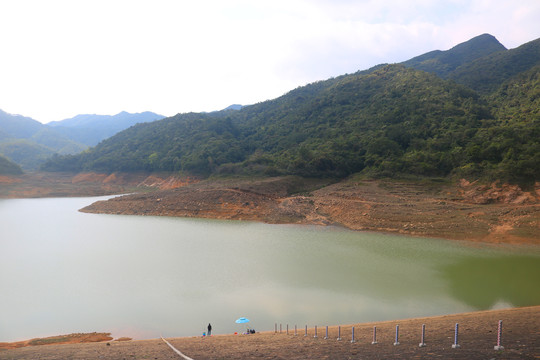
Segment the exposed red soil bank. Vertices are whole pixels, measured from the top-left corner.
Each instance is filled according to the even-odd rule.
[[[540,244],[540,220],[539,185],[532,191],[523,191],[517,186],[493,184],[489,186],[472,184],[465,181],[453,185],[430,182],[415,183],[402,181],[372,180],[357,181],[350,179],[334,183],[290,177],[270,179],[203,181],[172,189],[129,195],[95,203],[81,210],[87,212],[119,214],[194,217],[261,221],[269,223],[295,223],[300,224],[339,225],[355,230],[381,231],[418,236],[497,243],[520,244]]]

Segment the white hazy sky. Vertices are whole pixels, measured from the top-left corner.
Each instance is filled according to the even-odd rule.
[[[445,50],[482,33],[491,33],[509,49],[540,37],[540,0],[258,0],[0,0],[0,109],[10,113],[28,116],[45,123],[84,114],[115,114],[121,111],[136,112],[153,111],[169,117],[181,112],[219,110],[233,103],[250,104],[275,98],[299,86],[318,80],[366,69],[377,64],[399,62],[435,49]]]

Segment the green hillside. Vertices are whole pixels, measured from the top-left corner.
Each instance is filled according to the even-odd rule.
[[[79,153],[88,147],[78,143],[68,138],[49,127],[33,119],[18,115],[13,115],[0,110],[0,154],[4,155],[19,165],[25,170],[37,170],[53,153],[66,154],[70,154]]]
[[[538,147],[538,66],[531,66],[540,59],[530,50],[532,42],[517,49],[506,51],[492,51],[488,56],[471,55],[466,51],[475,48],[468,45],[454,47],[453,54],[462,57],[456,70],[489,58],[496,58],[493,77],[501,88],[486,97],[467,87],[432,74],[402,65],[388,65],[303,86],[276,99],[245,107],[238,111],[227,111],[205,114],[182,114],[152,123],[136,125],[102,142],[97,146],[76,156],[54,157],[43,168],[50,171],[180,171],[208,176],[214,174],[290,174],[319,177],[323,176],[342,177],[359,172],[380,176],[449,176],[456,175],[530,183],[539,178]],[[505,69],[506,57],[515,57],[515,51],[531,59],[521,59],[523,71]]]
[[[482,94],[487,95],[497,90],[501,84],[513,77],[540,64],[540,39],[529,42],[509,51],[492,36],[488,34],[484,34],[458,45],[447,51],[433,51],[416,57],[402,63],[405,66],[433,73],[445,79],[449,79],[466,86]]]
[[[467,150],[476,161],[468,166],[470,171],[474,167],[476,173],[491,173],[493,178],[514,182],[532,182],[539,179],[540,161],[540,64],[506,82],[489,99],[494,106],[495,120],[486,123],[469,144]]]
[[[138,123],[150,122],[164,118],[164,116],[150,112],[134,113],[121,112],[115,115],[97,115],[93,114],[79,115],[72,118],[59,121],[52,121],[46,125],[59,134],[76,142],[89,146],[94,146],[102,140],[107,138],[125,129]]]
[[[52,129],[45,127],[31,136],[30,140],[40,145],[42,145],[50,149],[59,154],[72,154],[79,153],[88,147],[82,144],[81,144],[59,135]]]
[[[12,140],[0,142],[0,153],[7,157],[20,166],[26,171],[31,171],[36,170],[56,152],[51,149],[26,139],[12,139]]]
[[[449,74],[448,78],[477,91],[482,94],[488,94],[498,89],[501,84],[511,78],[540,64],[540,39],[538,39],[527,43],[517,48],[505,51],[501,51],[490,55],[479,58],[469,63],[464,64]]]
[[[446,78],[459,67],[475,60],[501,51],[507,50],[496,38],[488,34],[483,34],[456,46],[451,49],[445,51],[435,50],[411,59],[402,63],[404,65],[408,67],[412,67],[416,69],[434,73],[442,78]]]
[[[44,127],[44,125],[33,119],[19,115],[13,115],[0,110],[0,138],[4,137],[15,138],[28,138],[30,137]]]
[[[21,167],[16,164],[10,161],[6,158],[4,156],[0,155],[0,175],[19,175],[23,173]]]

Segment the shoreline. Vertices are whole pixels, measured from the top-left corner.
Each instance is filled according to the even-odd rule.
[[[318,330],[318,337],[315,339],[314,326],[308,327],[308,336],[304,336],[304,328],[300,329],[296,337],[289,328],[289,334],[285,334],[285,327],[282,332],[266,331],[250,335],[221,334],[208,337],[197,336],[167,339],[174,347],[195,360],[210,359],[245,359],[249,358],[266,359],[334,359],[365,358],[421,358],[464,359],[477,358],[510,359],[532,359],[540,357],[540,306],[481,311],[389,321],[332,326],[328,328],[329,339],[324,339],[326,329],[321,326]],[[39,357],[45,359],[94,359],[105,358],[114,360],[128,358],[141,358],[172,359],[175,355],[168,346],[159,339],[117,342],[113,341],[93,343],[36,346],[7,350],[0,350],[0,359],[22,360]],[[497,328],[499,319],[503,321],[502,343],[504,350],[495,352],[494,347],[497,343]],[[452,349],[455,322],[460,324],[459,349]],[[419,347],[421,332],[421,326],[426,325],[425,347]],[[371,345],[373,326],[377,327],[377,345]],[[394,345],[395,325],[399,325],[399,346]],[[352,326],[355,326],[355,342],[352,344]],[[339,329],[342,341],[337,340]]]
[[[79,211],[91,213],[150,216],[163,216],[256,221],[269,224],[332,225],[355,231],[370,231],[401,235],[434,238],[491,244],[526,245],[540,245],[540,206],[531,193],[514,195],[529,202],[477,203],[463,194],[465,189],[438,184],[426,186],[410,183],[373,180],[359,182],[347,180],[317,188],[307,188],[304,192],[291,194],[291,189],[298,185],[289,179],[272,179],[261,181],[239,181],[235,183],[219,182],[197,183],[171,190],[134,194],[96,202]]]
[[[271,224],[303,224],[340,226],[355,231],[365,231],[493,244],[526,245],[540,245],[540,182],[526,192],[515,185],[493,183],[488,185],[462,180],[456,182],[438,179],[399,180],[387,179],[368,179],[352,176],[346,179],[309,179],[292,176],[268,178],[230,178],[203,180],[172,174],[134,174],[124,173],[102,174],[92,173],[70,174],[37,173],[3,180],[0,187],[0,198],[28,198],[121,195],[107,201],[96,202],[80,210],[84,212],[108,214],[185,217],[256,221]]]

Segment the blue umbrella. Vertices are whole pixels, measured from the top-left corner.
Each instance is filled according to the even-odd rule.
[[[250,320],[244,317],[240,317],[242,318],[237,319],[235,322],[239,324],[248,323]]]

